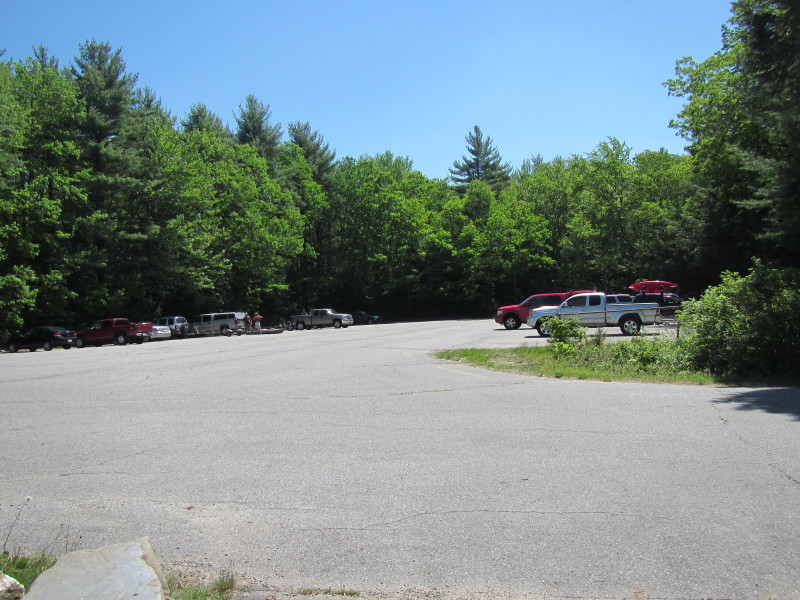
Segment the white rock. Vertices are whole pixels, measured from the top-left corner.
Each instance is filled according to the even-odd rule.
[[[25,593],[24,586],[11,576],[1,573],[0,574],[0,600],[19,600]]]
[[[42,573],[31,586],[24,600],[165,600],[167,585],[154,554],[150,541],[146,537],[136,541],[106,546],[93,550],[76,551],[63,555],[53,567]]]

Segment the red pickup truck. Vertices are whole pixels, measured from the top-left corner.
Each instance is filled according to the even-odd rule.
[[[590,293],[594,290],[583,290],[558,293],[536,294],[529,297],[519,304],[506,306],[498,308],[495,317],[496,322],[504,325],[505,328],[510,330],[519,328],[522,323],[526,323],[531,310],[544,306],[559,306],[563,301],[572,296],[579,293]]]
[[[110,318],[97,321],[77,333],[76,347],[81,348],[91,344],[97,346],[114,343],[120,346],[134,341],[140,344],[149,340],[152,332],[152,323],[133,323],[124,318]]]

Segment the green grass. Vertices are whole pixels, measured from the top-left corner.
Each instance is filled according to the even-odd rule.
[[[27,591],[33,582],[43,571],[48,569],[56,562],[56,558],[50,555],[43,553],[32,556],[27,556],[20,553],[11,553],[4,551],[0,556],[0,571],[12,577],[21,583]]]
[[[15,517],[6,534],[0,553],[0,571],[14,578],[28,590],[33,581],[44,571],[50,568],[57,560],[49,550],[58,538],[58,535],[49,548],[35,555],[29,555],[20,549],[9,551],[8,546],[13,530],[31,499],[27,497],[17,510]]]
[[[509,349],[462,349],[439,351],[435,356],[452,361],[461,362],[477,367],[543,377],[607,381],[629,381],[709,385],[723,382],[709,374],[682,368],[672,355],[650,341],[634,341],[611,344],[587,344],[578,348],[553,344],[535,347],[521,347]]]
[[[170,597],[173,600],[227,600],[232,594],[235,588],[235,577],[232,570],[223,570],[212,584],[207,586],[197,585],[190,582],[180,581],[175,575],[167,575],[167,582],[170,589]]]

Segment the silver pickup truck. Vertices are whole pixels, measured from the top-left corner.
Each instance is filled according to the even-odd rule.
[[[578,318],[583,326],[592,327],[598,327],[619,326],[623,335],[632,335],[638,333],[643,325],[660,324],[662,320],[659,304],[655,303],[640,303],[626,302],[612,303],[608,302],[605,293],[584,293],[574,295],[558,306],[542,307],[532,310],[527,321],[528,325],[535,328],[540,336],[547,337],[549,333],[547,322],[548,318],[563,318],[574,317]]]
[[[321,309],[313,309],[305,314],[290,316],[288,328],[297,330],[310,329],[316,327],[324,327],[345,328],[353,324],[353,318],[351,314],[339,313],[330,308],[325,308]]]

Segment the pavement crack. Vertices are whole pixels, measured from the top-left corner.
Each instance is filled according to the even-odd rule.
[[[463,509],[459,510],[439,511],[423,511],[387,521],[379,521],[366,524],[362,526],[346,527],[319,527],[299,528],[298,531],[367,531],[391,526],[406,522],[429,517],[445,517],[457,515],[489,514],[496,515],[526,515],[549,516],[604,516],[637,518],[641,516],[634,513],[614,511],[577,511],[557,510],[551,511],[498,509]],[[665,519],[667,517],[655,517]]]

